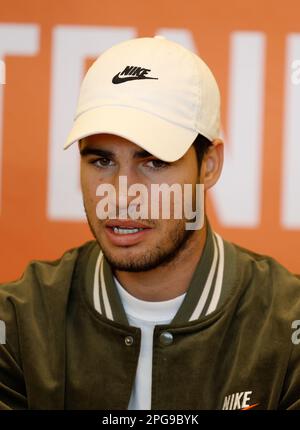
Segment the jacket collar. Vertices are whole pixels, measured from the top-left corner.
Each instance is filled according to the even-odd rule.
[[[212,231],[209,221],[206,216],[207,230],[207,236],[203,251],[196,268],[183,302],[172,321],[171,325],[180,325],[200,319],[218,309],[225,301],[230,292],[235,272],[235,251],[232,245],[224,240],[217,234]],[[112,270],[107,260],[103,254],[98,244],[92,250],[87,266],[85,281],[87,289],[90,293],[89,301],[96,311],[106,318],[125,325],[129,325],[127,317],[119,295],[118,290],[115,284]]]

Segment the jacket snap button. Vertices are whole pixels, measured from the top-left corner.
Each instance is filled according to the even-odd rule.
[[[125,345],[127,346],[131,346],[133,344],[134,340],[132,336],[126,336],[125,339]]]
[[[160,338],[160,343],[164,345],[169,345],[173,343],[173,335],[169,332],[162,332],[160,335],[159,340]]]

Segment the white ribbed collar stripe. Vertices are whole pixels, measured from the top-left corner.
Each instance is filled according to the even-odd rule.
[[[107,290],[104,278],[103,267],[103,265],[104,257],[102,257],[100,273],[101,279],[101,289],[103,301],[105,312],[107,318],[113,320],[113,317],[111,308],[107,293]]]
[[[99,275],[100,263],[102,259],[102,252],[100,251],[99,255],[96,262],[94,277],[93,297],[94,305],[95,309],[101,314],[100,294],[99,283]]]
[[[189,317],[189,321],[198,320],[202,312],[207,301],[208,296],[211,289],[214,277],[216,272],[218,257],[218,250],[215,238],[213,234],[214,254],[212,264],[203,290],[199,300],[190,318]]]
[[[218,268],[215,286],[212,298],[209,306],[207,310],[206,315],[207,315],[212,312],[217,308],[221,294],[223,282],[224,268],[224,244],[222,239],[219,235],[215,233],[215,236],[217,240],[217,244],[219,255],[219,259]]]

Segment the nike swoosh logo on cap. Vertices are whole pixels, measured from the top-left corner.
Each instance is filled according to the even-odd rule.
[[[151,73],[151,69],[140,66],[129,66],[127,65],[123,70],[123,71],[116,74],[112,79],[112,83],[117,84],[119,84],[128,81],[137,80],[148,79],[157,80],[158,78],[147,76],[146,76],[150,71]]]
[[[151,79],[155,79],[157,80],[158,78],[142,76],[135,76],[121,77],[119,76],[121,72],[120,72],[112,78],[112,83],[117,84],[119,84],[128,81],[134,80]]]

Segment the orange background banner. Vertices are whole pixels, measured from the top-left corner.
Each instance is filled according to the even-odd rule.
[[[300,81],[297,68],[300,62],[300,4],[298,0],[275,1],[241,0],[182,1],[178,0],[124,1],[88,0],[82,1],[18,0],[0,1],[0,58],[4,61],[6,72],[6,83],[0,86],[0,240],[1,244],[0,283],[19,277],[30,259],[56,259],[66,250],[93,238],[85,221],[79,214],[78,206],[64,183],[78,177],[78,163],[75,155],[63,153],[62,147],[74,113],[74,103],[68,95],[78,96],[78,87],[73,76],[81,76],[88,63],[96,56],[97,46],[99,56],[103,48],[125,39],[163,34],[195,50],[213,70],[220,87],[222,98],[222,124],[224,141],[226,145],[224,179],[215,191],[209,192],[209,205],[208,212],[213,228],[225,238],[257,252],[271,255],[292,271],[300,273],[300,155],[300,128]],[[59,168],[57,160],[57,145],[61,146],[63,165]],[[54,196],[61,193],[60,200]],[[69,207],[64,209],[64,200]]]

